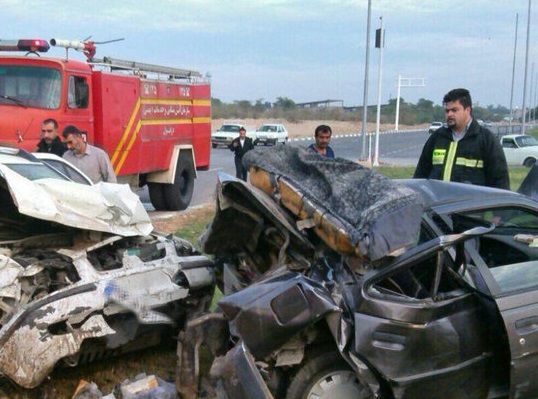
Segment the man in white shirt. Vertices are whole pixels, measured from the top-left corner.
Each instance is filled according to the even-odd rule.
[[[118,183],[115,175],[108,155],[102,150],[85,142],[82,132],[78,130],[75,126],[69,125],[63,130],[62,135],[67,146],[68,150],[63,154],[63,158],[71,163],[81,170],[91,179],[94,184],[101,181]]]

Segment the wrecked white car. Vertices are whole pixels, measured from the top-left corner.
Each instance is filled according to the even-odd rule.
[[[535,377],[538,358],[538,204],[533,198],[506,190],[432,180],[391,181],[373,171],[347,161],[327,159],[300,148],[282,146],[266,151],[259,149],[248,152],[245,161],[250,167],[251,185],[226,175],[219,178],[216,216],[202,237],[204,252],[214,254],[218,283],[225,295],[218,302],[219,310],[190,321],[178,347],[181,361],[176,382],[181,398],[206,397],[237,399],[351,399],[357,398],[410,399],[421,398],[436,399],[537,398],[538,382]],[[201,341],[214,357],[208,379],[202,378],[196,362]],[[527,184],[536,188],[537,178]]]
[[[213,295],[214,281],[211,260],[199,254],[185,239],[152,233],[151,222],[137,196],[125,185],[102,183],[92,186],[76,183],[25,151],[1,148],[0,153],[0,379],[5,378],[25,388],[37,387],[57,365],[75,366],[79,363],[154,345],[168,332],[174,334],[193,314],[207,309]]]

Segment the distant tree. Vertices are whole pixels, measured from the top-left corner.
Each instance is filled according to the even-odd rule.
[[[473,106],[472,111],[473,117],[477,118],[478,119],[487,120],[492,119],[488,116],[490,116],[490,111],[486,108],[478,106]]]
[[[246,100],[235,100],[234,103],[240,108],[248,109],[252,107],[252,105],[250,101]]]
[[[434,108],[433,112],[432,121],[441,121],[445,120],[445,111],[444,107],[437,105]]]
[[[433,111],[433,101],[424,99],[425,98],[420,98],[417,103],[417,108],[426,110],[430,110]]]
[[[277,101],[274,103],[275,107],[279,107],[283,109],[289,110],[297,108],[296,107],[296,103],[292,100],[286,97],[277,97]]]
[[[259,98],[261,99],[257,99],[254,105],[254,109],[256,116],[257,117],[262,114],[267,107],[266,108],[266,103],[263,98]]]
[[[223,103],[220,99],[212,98],[212,117],[216,119],[249,118],[285,119],[291,122],[297,122],[305,120],[333,120],[362,121],[362,108],[352,112],[339,107],[298,108],[293,100],[287,97],[278,97],[274,105],[260,97],[253,102],[246,100],[236,100],[231,104]],[[424,124],[434,121],[445,121],[445,116],[444,106],[434,104],[431,100],[420,98],[416,104],[409,103],[400,97],[399,124],[406,125]],[[474,116],[479,119],[495,121],[501,121],[504,117],[509,115],[509,111],[506,107],[489,105],[485,108],[477,104],[473,108]],[[387,104],[381,104],[381,123],[394,123],[397,99],[390,99]],[[376,116],[377,106],[371,104],[368,108],[368,122],[376,122]]]
[[[415,107],[416,109],[416,120],[418,124],[427,123],[433,120],[434,116],[434,112],[433,101],[424,99],[425,98],[420,98]]]

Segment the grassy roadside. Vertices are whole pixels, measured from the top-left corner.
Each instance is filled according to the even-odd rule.
[[[382,174],[392,179],[403,179],[412,178],[415,168],[414,166],[381,166],[373,168]],[[509,167],[510,182],[511,190],[516,191],[525,177],[528,173],[530,169],[522,166],[520,167]]]

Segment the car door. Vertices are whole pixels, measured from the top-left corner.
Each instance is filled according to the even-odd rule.
[[[519,149],[513,137],[504,137],[502,140],[502,145],[505,156],[508,164],[511,165],[522,165],[523,161],[520,157]]]
[[[510,352],[510,398],[536,398],[538,394],[538,381],[535,377],[535,371],[538,366],[538,247],[533,239],[538,236],[538,216],[535,210],[513,207],[481,211],[484,216],[488,213],[496,218],[498,226],[493,232],[480,237],[476,252],[469,251],[491,295],[494,299],[506,331]]]
[[[461,285],[456,271],[463,255],[455,255],[455,261],[450,253],[458,247],[458,253],[463,254],[462,243],[476,234],[483,234],[488,228],[481,228],[458,235],[444,236],[426,242],[410,250],[379,271],[371,271],[365,275],[360,303],[354,314],[355,337],[352,352],[358,356],[362,357],[380,373],[398,398],[458,399],[463,398],[485,398],[489,390],[489,372],[488,367],[491,357],[488,332],[489,326],[478,296],[474,294],[472,289]]]
[[[282,126],[278,126],[277,129],[277,142],[285,142],[285,134]]]

